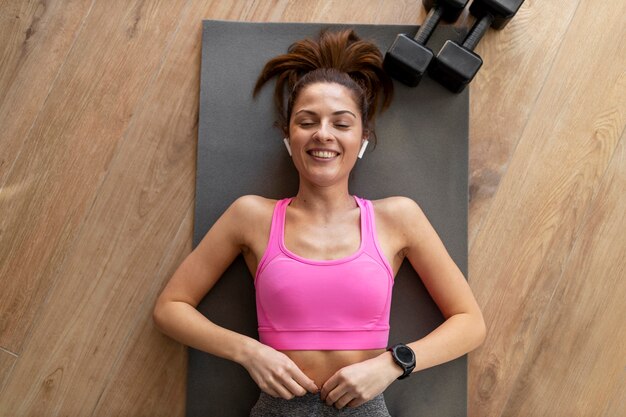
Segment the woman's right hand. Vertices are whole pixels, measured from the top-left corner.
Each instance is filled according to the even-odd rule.
[[[262,391],[274,397],[278,398],[291,399],[295,396],[303,396],[308,391],[312,393],[316,393],[320,390],[311,379],[305,375],[299,367],[285,354],[259,342],[255,347],[254,351],[241,363]]]

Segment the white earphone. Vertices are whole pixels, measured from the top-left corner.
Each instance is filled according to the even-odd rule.
[[[292,156],[292,152],[290,147],[288,138],[286,136],[283,140],[284,143],[290,156]]]
[[[365,139],[362,144],[361,148],[358,155],[358,157],[360,160],[363,156],[368,144],[369,143],[367,139]]]

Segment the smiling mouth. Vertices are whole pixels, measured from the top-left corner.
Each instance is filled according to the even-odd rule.
[[[327,151],[313,150],[306,152],[310,155],[317,158],[326,159],[331,159],[339,155],[339,153],[334,151]]]

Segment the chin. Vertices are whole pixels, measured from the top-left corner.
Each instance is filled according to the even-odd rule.
[[[313,185],[320,187],[326,187],[334,185],[341,183],[344,179],[339,176],[322,176],[324,175],[314,176],[300,175],[300,182],[305,181]]]

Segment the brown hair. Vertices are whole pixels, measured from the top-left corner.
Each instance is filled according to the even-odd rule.
[[[352,29],[335,32],[322,30],[317,39],[304,39],[291,44],[286,54],[280,55],[267,62],[256,82],[252,96],[256,96],[265,83],[272,78],[277,77],[274,93],[274,99],[278,115],[277,126],[287,134],[293,104],[302,89],[311,84],[321,82],[336,83],[344,86],[352,92],[354,100],[361,110],[364,131],[368,131],[371,139],[376,140],[374,129],[374,118],[378,105],[378,101],[382,101],[381,111],[389,106],[393,93],[392,81],[382,68],[383,57],[376,45],[369,41],[361,40]],[[287,109],[285,109],[285,95],[288,89]]]

